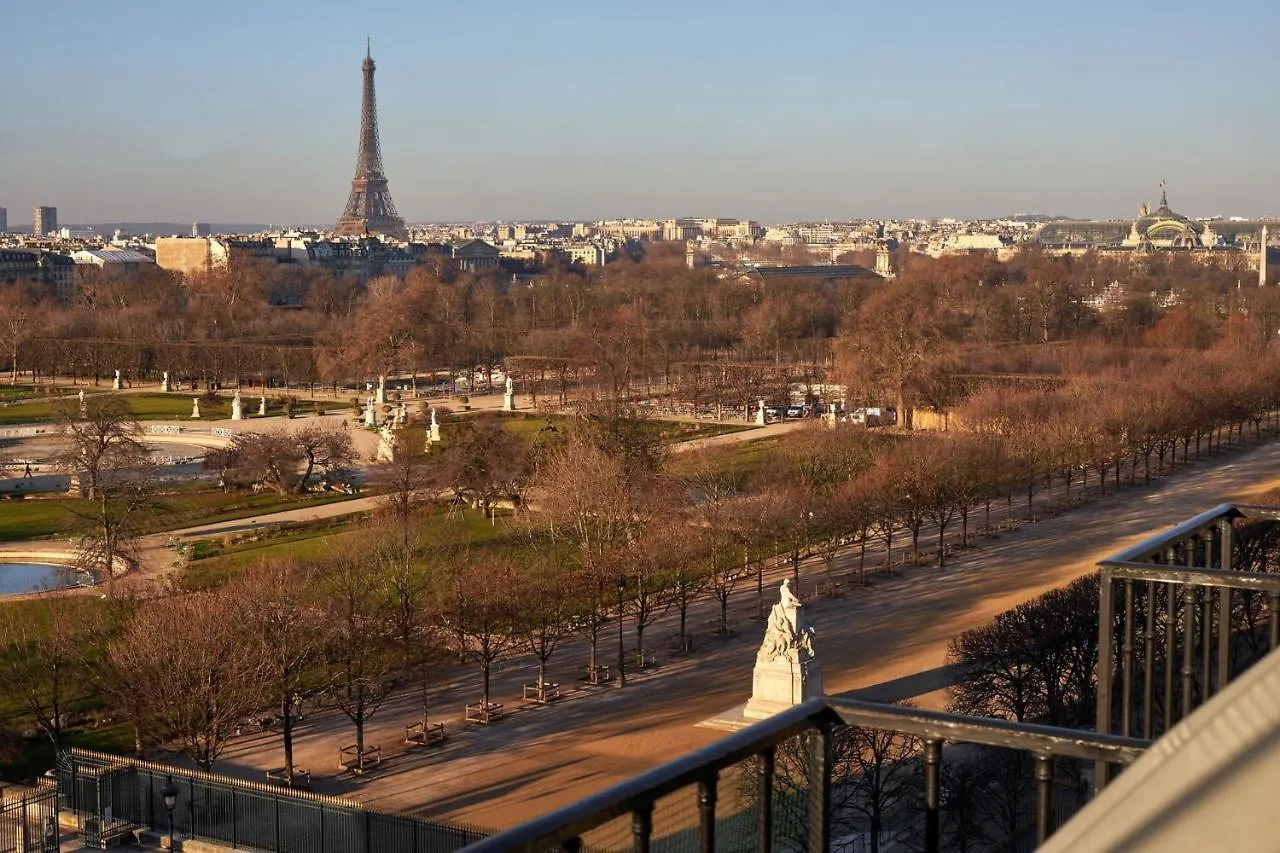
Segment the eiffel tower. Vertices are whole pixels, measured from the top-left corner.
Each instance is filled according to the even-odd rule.
[[[400,239],[407,239],[407,230],[393,203],[383,169],[378,131],[374,77],[375,64],[371,56],[371,46],[367,45],[367,53],[363,65],[363,92],[362,115],[358,158],[350,195],[343,214],[336,224],[335,233],[344,236],[358,236],[381,234]]]

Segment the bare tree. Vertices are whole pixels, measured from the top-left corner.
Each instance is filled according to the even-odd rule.
[[[300,494],[306,492],[317,469],[326,476],[343,473],[357,460],[357,454],[349,434],[344,430],[310,426],[296,431],[264,433],[243,433],[234,437],[230,448],[210,453],[206,458],[205,467],[221,471],[233,482],[272,489],[280,494]]]
[[[18,698],[44,734],[49,738],[55,751],[59,749],[68,714],[90,691],[86,669],[90,640],[100,619],[93,602],[81,597],[45,593],[23,608],[9,607],[0,608],[0,679],[9,695]]]
[[[284,760],[284,779],[290,787],[294,781],[293,734],[295,705],[299,703],[310,685],[311,668],[319,661],[322,634],[318,611],[310,593],[315,579],[313,571],[288,560],[263,561],[250,568],[229,584],[227,590],[243,620],[242,629],[257,646],[264,669],[264,685],[279,709]]]
[[[376,576],[378,562],[360,551],[334,561],[322,571],[319,584],[325,629],[323,654],[330,697],[351,721],[355,731],[356,769],[363,771],[365,756],[365,724],[375,715],[394,687],[394,674],[397,662],[389,626],[382,610],[383,600]]]
[[[263,681],[266,671],[260,649],[244,632],[234,602],[223,592],[203,592],[177,597],[153,600],[135,608],[120,637],[110,644],[109,653],[126,689],[139,701],[145,719],[163,739],[176,741],[184,753],[203,770],[209,771],[244,718],[264,702]]]
[[[456,635],[459,652],[480,664],[482,679],[482,701],[486,709],[490,702],[490,681],[493,663],[519,644],[525,580],[515,565],[505,559],[479,560],[464,558],[454,564],[443,609],[443,624]]]

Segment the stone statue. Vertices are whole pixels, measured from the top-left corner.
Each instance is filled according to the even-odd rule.
[[[377,426],[377,419],[375,398],[371,397],[366,400],[366,407],[364,413],[364,426],[372,428]]]
[[[765,636],[758,652],[753,678],[753,693],[743,712],[745,717],[755,719],[767,717],[814,697],[822,694],[821,671],[813,644],[814,629],[808,625],[803,613],[803,605],[790,589],[789,579],[784,579],[779,587],[779,602],[773,605],[766,626]]]
[[[514,396],[514,387],[512,378],[509,375],[506,379],[503,405],[501,410],[510,412],[516,410],[516,406]]]
[[[165,371],[162,376],[161,389],[162,392],[171,392],[171,386],[169,373]]]
[[[241,420],[244,418],[243,405],[239,389],[237,388],[232,400],[231,415],[231,420]]]
[[[199,397],[193,397],[193,408],[191,416],[192,419],[199,419],[201,416],[199,405]]]
[[[122,390],[122,379],[120,370],[117,368],[114,372],[113,390]]]
[[[384,405],[386,402],[385,376],[380,375],[378,381],[375,398],[377,405]]]
[[[260,396],[260,402],[259,406],[258,415],[264,417],[267,415],[267,404],[265,395]]]
[[[430,422],[428,434],[428,445],[440,442],[440,428],[437,419],[436,409],[433,406],[430,411]]]
[[[756,425],[763,426],[766,424],[766,412],[765,403],[763,399],[759,400],[755,420]]]
[[[394,461],[395,438],[391,426],[390,422],[385,422],[382,427],[379,433],[379,442],[376,452],[376,460],[380,462],[390,462]]]

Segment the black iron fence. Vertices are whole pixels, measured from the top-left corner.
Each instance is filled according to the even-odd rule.
[[[14,789],[0,793],[0,853],[56,853],[59,849],[58,802],[58,788],[51,782],[45,782],[35,789]]]
[[[1280,574],[1255,570],[1270,568],[1280,539],[1280,508],[1223,504],[1117,554],[1100,564],[1100,594],[1097,710],[1097,731],[1154,738],[1165,732],[1222,688],[1247,665],[1280,644]],[[1095,777],[1098,785],[1106,783],[1105,771]]]
[[[75,812],[86,845],[99,847],[141,828],[167,834],[170,817],[162,792],[171,781],[178,792],[171,818],[175,836],[224,843],[238,849],[293,853],[450,853],[488,835],[489,831],[473,826],[432,822],[408,814],[372,809],[350,800],[274,787],[248,781],[72,748],[59,756],[57,794],[63,808]]]

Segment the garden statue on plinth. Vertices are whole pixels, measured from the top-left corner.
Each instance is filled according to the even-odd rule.
[[[231,420],[241,420],[244,418],[243,405],[239,389],[236,389],[232,402],[231,415]]]
[[[79,408],[79,413],[81,418],[87,417],[87,410],[84,390],[82,389],[78,392]]]
[[[375,399],[378,406],[387,404],[386,396],[385,376],[379,376]]]
[[[199,419],[201,416],[199,405],[199,397],[193,397],[193,408],[191,416],[192,419]]]
[[[766,424],[766,412],[765,403],[763,399],[758,400],[758,406],[755,418],[756,425],[763,426]]]
[[[428,444],[440,442],[440,427],[437,418],[436,408],[432,407],[429,413],[431,417],[428,434]]]
[[[382,425],[379,435],[379,442],[376,452],[376,461],[389,463],[394,461],[395,438],[390,420]]]
[[[122,390],[122,379],[120,370],[118,369],[114,370],[113,390],[117,391]]]
[[[373,428],[377,426],[377,417],[375,405],[375,398],[369,397],[366,401],[366,405],[364,413],[364,427]]]
[[[513,381],[509,375],[506,379],[504,398],[502,409],[504,411],[511,412],[516,410],[516,406],[514,398],[514,390]]]
[[[260,403],[258,412],[258,416],[263,417],[267,416],[267,403],[265,395],[260,396]]]
[[[808,625],[803,613],[803,606],[789,588],[789,579],[783,579],[780,588],[780,601],[773,606],[768,619],[764,640],[758,652],[753,677],[753,693],[743,712],[743,716],[750,719],[763,719],[822,694],[821,668],[816,657],[812,641],[815,631]]]
[[[163,392],[170,392],[172,389],[169,374],[166,370],[162,375],[161,390]]]

